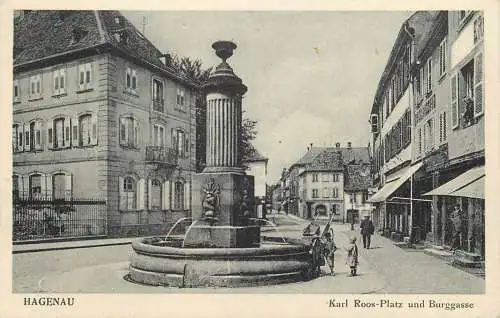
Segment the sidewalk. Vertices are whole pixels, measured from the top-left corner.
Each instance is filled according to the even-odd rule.
[[[430,255],[425,254],[423,250],[403,249],[395,246],[391,240],[381,236],[377,235],[372,236],[371,248],[367,250],[363,248],[362,242],[359,236],[359,231],[345,231],[346,235],[358,235],[358,247],[360,247],[360,261],[369,262],[384,279],[388,284],[384,291],[388,293],[432,293],[439,294],[443,293],[458,294],[479,294],[485,292],[485,280],[482,279],[447,264],[440,259]]]

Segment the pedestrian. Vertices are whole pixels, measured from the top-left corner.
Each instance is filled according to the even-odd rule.
[[[461,217],[462,212],[460,207],[459,205],[455,205],[454,209],[451,214],[450,217],[453,226],[452,228],[453,232],[452,245],[452,251],[456,251],[455,250],[460,248],[461,247],[462,225],[462,215]]]
[[[363,240],[363,246],[366,250],[370,248],[371,241],[371,237],[374,233],[374,226],[372,221],[370,220],[368,215],[366,215],[364,219],[361,223],[360,225],[362,238]]]
[[[350,272],[349,276],[351,277],[357,275],[357,267],[359,263],[358,260],[358,248],[356,244],[356,237],[354,236],[350,238],[349,242],[350,242],[345,248],[345,249],[347,253],[346,263],[349,267],[350,268]]]
[[[324,256],[329,267],[331,276],[334,276],[334,254],[337,249],[332,233],[333,232],[327,232],[326,234],[325,232],[324,251]]]
[[[323,255],[324,246],[323,243],[319,237],[315,236],[311,241],[310,254],[312,254],[312,276],[315,277],[319,277],[321,273],[321,266],[325,265],[325,261]]]

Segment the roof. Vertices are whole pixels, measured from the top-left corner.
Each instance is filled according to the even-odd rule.
[[[253,148],[252,152],[246,156],[243,160],[243,162],[247,162],[264,161],[268,161],[268,158],[259,153],[257,149]]]
[[[342,152],[338,149],[327,148],[319,153],[310,163],[306,164],[305,171],[328,171],[343,170]]]
[[[347,165],[346,170],[346,178],[344,182],[344,189],[347,191],[366,190],[372,186],[371,173],[371,166],[368,164],[356,164],[352,165]]]
[[[104,46],[108,46],[164,72],[168,76],[190,83],[192,83],[176,69],[171,66],[163,64],[159,58],[162,53],[144,36],[118,11],[97,11],[83,10],[77,11],[55,10],[38,10],[28,12],[21,18],[16,20],[14,26],[14,67],[46,60],[78,51]],[[114,37],[118,31],[127,33],[127,42],[121,42]],[[73,37],[74,31],[82,35],[78,42],[73,43]],[[118,24],[116,18],[120,20]]]
[[[388,83],[388,80],[394,71],[394,67],[401,55],[398,55],[400,49],[406,42],[410,40],[410,35],[406,32],[413,28],[413,38],[415,46],[418,53],[420,47],[425,44],[427,38],[432,30],[435,21],[441,11],[417,11],[410,16],[402,25],[400,29],[383,72],[379,81],[373,104],[371,113],[377,113],[377,109],[380,104],[382,104],[382,96]]]

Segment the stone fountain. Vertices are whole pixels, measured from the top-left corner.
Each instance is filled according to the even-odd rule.
[[[242,117],[242,97],[248,90],[226,61],[237,47],[234,43],[227,41],[217,41],[212,46],[222,61],[213,71],[204,87],[207,104],[207,124],[206,167],[203,172],[193,176],[192,189],[192,222],[186,231],[182,241],[156,238],[150,238],[132,243],[134,252],[131,258],[129,280],[145,284],[184,287],[195,287],[218,286],[222,287],[249,286],[293,282],[306,279],[312,262],[307,246],[298,242],[293,243],[289,240],[283,244],[261,242],[260,227],[254,206],[254,181],[252,176],[246,175],[245,170],[242,166],[239,148],[241,135]]]

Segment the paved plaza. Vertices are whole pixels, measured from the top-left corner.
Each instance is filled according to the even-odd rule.
[[[447,264],[442,260],[419,251],[402,249],[396,246],[388,239],[375,235],[372,239],[372,249],[364,250],[360,241],[360,255],[359,276],[351,278],[347,276],[348,272],[345,262],[345,254],[341,248],[346,245],[349,236],[359,234],[350,230],[350,224],[334,224],[335,240],[340,249],[336,252],[336,276],[327,276],[328,268],[324,265],[321,277],[305,282],[260,287],[238,288],[209,288],[185,289],[147,286],[128,282],[123,278],[128,272],[128,260],[132,251],[130,244],[124,244],[123,240],[113,242],[120,245],[113,245],[78,248],[70,248],[70,243],[58,244],[64,249],[56,250],[58,242],[51,245],[52,250],[18,253],[13,254],[13,292],[18,293],[58,292],[71,293],[256,293],[333,293],[337,294],[350,293],[358,294],[377,293],[447,293],[478,294],[484,292],[485,284],[484,280]],[[276,229],[269,228],[261,235],[272,236],[299,237],[307,222],[297,218],[281,214],[269,216],[278,225]],[[93,245],[106,244],[106,240],[95,241]],[[40,243],[40,250],[45,247]],[[76,241],[72,247],[78,246]]]

